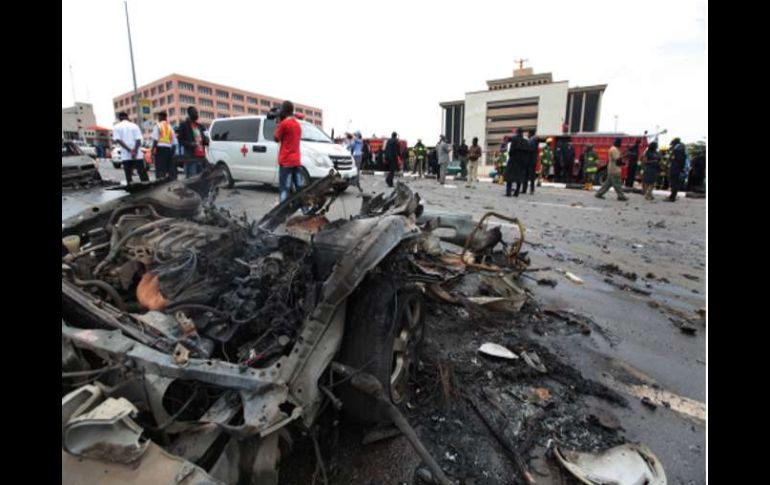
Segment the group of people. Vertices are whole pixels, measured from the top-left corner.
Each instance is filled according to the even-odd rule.
[[[505,197],[518,197],[520,193],[526,194],[528,186],[532,195],[535,191],[535,185],[537,177],[536,170],[539,142],[534,130],[529,130],[529,137],[525,139],[523,128],[517,128],[514,135],[510,140],[504,150],[501,150],[501,154],[507,154],[505,167],[503,172],[506,185]],[[515,183],[515,191],[513,188]]]
[[[150,149],[156,172],[156,180],[168,179],[173,180],[177,179],[177,161],[183,164],[186,178],[198,175],[207,163],[205,156],[205,147],[208,143],[205,125],[198,123],[199,115],[195,107],[188,107],[187,117],[175,131],[167,120],[167,114],[164,110],[156,114],[157,120],[151,131],[152,145]],[[149,182],[145,159],[141,152],[143,137],[141,130],[135,123],[130,122],[126,112],[119,112],[118,123],[113,126],[113,142],[121,147],[121,161],[127,184],[132,183],[134,170],[138,175],[141,182]],[[182,154],[175,154],[175,145],[180,148]]]
[[[596,195],[597,198],[604,198],[604,194],[612,187],[621,201],[627,199],[621,186],[621,171],[624,164],[629,163],[626,181],[626,188],[632,188],[636,173],[639,142],[631,147],[624,157],[620,150],[622,139],[616,138],[609,152],[609,157],[606,180]],[[676,201],[678,191],[682,189],[686,176],[687,153],[685,146],[678,137],[671,141],[668,159],[668,182],[670,186],[670,195],[663,200],[670,202]],[[652,192],[656,185],[661,169],[661,162],[663,157],[658,149],[658,141],[651,141],[641,158],[642,178],[642,187],[645,199],[650,200],[654,199]]]

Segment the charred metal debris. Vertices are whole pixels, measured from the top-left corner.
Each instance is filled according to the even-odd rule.
[[[364,198],[359,214],[330,222],[325,215],[335,199],[334,175],[315,181],[256,221],[230,214],[213,203],[225,176],[215,167],[192,179],[131,187],[131,193],[62,222],[62,439],[64,483],[84,483],[92,474],[109,469],[114,479],[158,484],[172,475],[180,483],[277,483],[279,459],[289,451],[296,429],[314,438],[318,475],[327,476],[317,441],[325,412],[342,412],[359,420],[378,423],[394,413],[392,406],[405,404],[422,337],[427,298],[485,312],[518,312],[528,297],[515,280],[530,262],[521,249],[525,231],[519,220],[491,212],[478,222],[466,217],[428,212],[417,194],[401,183],[391,193]],[[375,377],[384,387],[378,397],[389,400],[387,406],[349,385],[356,373]],[[505,241],[500,227],[485,223],[488,218],[504,219],[514,232],[514,241]]]

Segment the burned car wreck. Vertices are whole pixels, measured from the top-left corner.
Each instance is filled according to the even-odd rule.
[[[289,451],[294,430],[303,430],[315,441],[323,414],[333,408],[358,421],[377,422],[392,418],[391,408],[404,403],[423,332],[425,297],[452,302],[458,298],[449,291],[467,274],[479,270],[488,280],[486,295],[470,298],[484,306],[520,307],[525,297],[511,282],[529,264],[521,249],[524,233],[518,220],[509,219],[518,230],[518,240],[506,244],[499,228],[446,214],[428,214],[418,195],[401,183],[391,193],[364,198],[359,214],[331,222],[325,216],[335,199],[333,175],[308,185],[257,221],[232,215],[213,203],[224,176],[215,169],[189,180],[152,184],[62,221],[62,449],[63,483],[96,483],[109,475],[111,482],[168,483],[278,483],[278,460]],[[377,378],[387,405],[351,385],[358,372]],[[446,240],[457,246],[457,251],[448,250]]]

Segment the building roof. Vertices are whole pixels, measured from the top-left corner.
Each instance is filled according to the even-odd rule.
[[[581,86],[580,86],[569,88],[569,92],[571,93],[587,91],[594,91],[599,90],[603,91],[607,88],[607,84],[599,84],[601,85]]]

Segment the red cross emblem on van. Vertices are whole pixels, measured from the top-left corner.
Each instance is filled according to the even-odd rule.
[[[244,144],[240,150],[241,154],[242,152],[243,157],[246,157],[248,150],[245,144]]]

